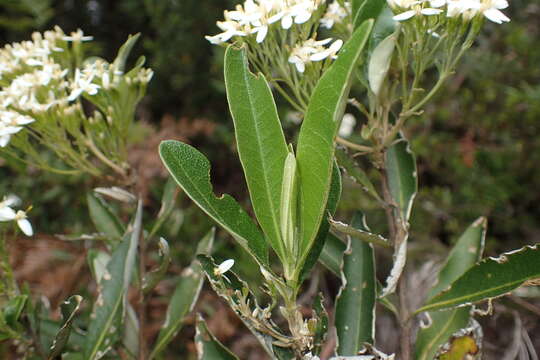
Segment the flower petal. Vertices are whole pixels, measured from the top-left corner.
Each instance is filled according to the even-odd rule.
[[[32,236],[33,234],[33,230],[31,225],[29,221],[25,218],[21,219],[16,221],[19,227],[24,234],[28,236]]]
[[[407,11],[402,13],[394,16],[392,19],[396,21],[404,21],[409,19],[413,17],[416,13],[416,11],[414,10],[409,10]]]

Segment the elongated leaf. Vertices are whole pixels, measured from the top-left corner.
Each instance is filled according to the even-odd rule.
[[[249,71],[247,56],[245,48],[238,50],[229,45],[225,55],[225,81],[229,106],[234,122],[237,145],[240,158],[244,171],[253,207],[258,221],[271,245],[284,261],[286,255],[281,240],[279,212],[281,187],[285,159],[289,153],[272,94],[263,74],[254,75]]]
[[[202,316],[198,315],[197,319],[195,340],[195,344],[198,352],[197,357],[200,360],[238,360],[238,358],[217,340],[213,334],[211,334]]]
[[[301,253],[304,258],[308,255],[316,236],[324,215],[331,181],[332,164],[334,151],[334,139],[342,117],[348,96],[353,72],[367,40],[373,24],[373,20],[368,20],[356,30],[340,52],[338,58],[320,79],[315,88],[307,109],[306,115],[300,131],[297,149],[297,158],[300,176],[301,247]]]
[[[52,360],[59,356],[67,343],[69,339],[71,331],[72,323],[76,315],[79,310],[83,298],[78,295],[74,295],[69,298],[61,304],[61,311],[63,320],[63,324],[57,333],[48,354],[48,359]]]
[[[116,58],[113,63],[113,67],[115,71],[122,72],[122,74],[125,70],[125,67],[127,59],[133,48],[140,36],[140,32],[134,35],[130,35],[126,41],[120,48]]]
[[[337,354],[342,355],[356,355],[365,343],[373,343],[374,331],[376,292],[376,284],[374,254],[372,246],[366,242],[358,241],[349,237],[348,241],[349,245],[343,256],[342,275],[342,286],[336,300],[336,326],[338,341]],[[356,213],[352,222],[353,227],[367,231],[362,214]]]
[[[346,245],[343,241],[329,231],[326,241],[322,250],[319,258],[319,262],[323,265],[335,275],[340,277],[340,268],[342,261],[343,254],[346,249]]]
[[[389,241],[380,235],[371,233],[371,232],[363,230],[360,228],[337,221],[330,219],[330,223],[333,228],[338,231],[353,237],[363,242],[374,244],[383,247],[392,247]]]
[[[364,171],[354,163],[354,161],[343,149],[337,148],[335,153],[337,161],[340,167],[357,183],[362,186],[365,191],[376,199],[382,201],[372,182]]]
[[[149,240],[160,230],[162,226],[169,218],[173,212],[175,208],[176,201],[178,196],[178,188],[176,182],[171,175],[168,179],[164,188],[161,202],[161,206],[157,216],[157,218],[148,236]]]
[[[379,43],[373,52],[370,58],[368,68],[368,76],[370,87],[375,96],[379,95],[382,85],[390,68],[392,57],[395,47],[398,35],[395,33],[389,36]]]
[[[409,147],[408,143],[405,139],[401,139],[388,149],[386,153],[386,159],[385,163],[388,179],[388,183],[392,197],[400,212],[400,216],[404,222],[408,222],[412,209],[412,204],[417,192],[417,173],[415,157]]]
[[[84,349],[84,359],[89,360],[94,360],[99,352],[104,350],[106,341],[110,335],[111,329],[114,331],[115,319],[123,316],[126,306],[127,300],[126,296],[133,272],[138,242],[141,234],[142,222],[142,203],[139,199],[137,210],[133,224],[133,231],[125,235],[124,238],[114,251],[107,266],[107,271],[103,276],[100,283],[102,290],[95,303]]]
[[[365,0],[359,5],[354,5],[355,2],[353,2],[353,6],[358,7],[357,9],[353,9],[352,13],[354,17],[354,21],[353,21],[355,29],[361,25],[365,21],[369,19],[377,19],[386,4],[386,0]],[[360,3],[357,0],[356,3]]]
[[[232,234],[239,244],[251,254],[262,264],[267,264],[267,249],[263,235],[247,214],[231,196],[225,194],[218,198],[214,195],[210,179],[210,164],[206,157],[197,150],[189,145],[176,141],[163,141],[160,146],[160,155],[163,162],[175,180],[191,199],[204,211],[219,224]]]
[[[87,201],[90,217],[95,226],[98,231],[106,236],[111,240],[121,240],[125,230],[117,216],[104,201],[90,193],[87,193]]]
[[[310,271],[317,261],[324,247],[330,228],[329,218],[333,216],[337,209],[340,198],[341,198],[342,186],[341,174],[337,165],[337,163],[334,163],[331,186],[328,198],[327,208],[326,209],[327,213],[321,224],[314,243],[303,266],[300,279],[305,279],[308,275]]]
[[[181,328],[185,317],[193,308],[197,300],[203,284],[204,277],[198,261],[194,259],[190,266],[183,271],[168,306],[165,321],[161,329],[154,347],[149,357],[151,359],[164,350],[167,345]],[[215,228],[212,228],[199,243],[197,250],[197,254],[209,254],[213,245],[215,234]]]
[[[526,246],[517,250],[503,254],[497,258],[487,258],[478,263],[453,282],[448,289],[436,295],[423,307],[415,312],[430,311],[471,304],[477,302],[502,296],[524,284],[537,282],[540,277],[540,248],[538,244],[532,246]]]
[[[482,217],[472,223],[456,243],[449,256],[446,263],[440,271],[437,284],[429,291],[428,299],[442,291],[458,278],[469,268],[475,264],[481,258],[484,245],[487,220]],[[419,360],[430,360],[434,358],[440,346],[448,342],[451,336],[459,330],[467,326],[470,318],[470,307],[465,307],[430,313],[431,323],[428,327],[423,328],[419,331],[415,345],[415,358]]]

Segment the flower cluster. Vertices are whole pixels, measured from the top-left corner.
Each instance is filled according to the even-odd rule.
[[[465,20],[470,20],[476,16],[481,15],[494,22],[500,24],[511,20],[503,13],[500,10],[507,8],[508,4],[507,0],[413,0],[387,0],[390,7],[397,13],[393,18],[395,21],[404,21],[416,16],[428,16],[437,15],[445,13],[447,17],[461,17]]]
[[[309,39],[293,48],[290,56],[288,60],[290,63],[294,64],[297,70],[302,74],[305,70],[305,66],[307,63],[321,61],[328,58],[333,59],[337,57],[336,53],[338,52],[343,44],[343,41],[339,39],[335,41],[327,48],[323,47],[333,41],[329,38],[323,40],[317,41],[313,39]]]
[[[351,12],[351,4],[349,1],[345,1],[343,6],[336,0],[334,2],[329,4],[326,11],[324,15],[320,20],[321,26],[327,29],[331,29],[336,23],[341,23]]]
[[[73,46],[84,41],[90,41],[93,37],[87,36],[79,29],[68,36],[57,26],[54,30],[32,34],[32,40],[9,44],[0,50],[0,147],[4,147],[9,143],[12,136],[22,130],[23,126],[38,122],[45,118],[58,118],[72,107],[72,103],[84,94],[91,96],[96,95],[101,88],[110,89],[118,86],[123,78],[128,82],[146,85],[152,76],[152,70],[141,68],[129,76],[117,71],[113,71],[113,65],[101,60],[96,60],[83,65],[75,64],[81,57],[80,46]]]
[[[206,36],[206,39],[213,44],[219,44],[224,43],[236,36],[245,37],[256,33],[256,41],[259,43],[263,42],[267,35],[270,24],[280,22],[283,29],[289,29],[294,24],[303,24],[310,20],[314,11],[317,10],[323,0],[246,0],[242,5],[238,4],[235,10],[229,11],[224,11],[224,21],[218,21],[217,25],[223,32],[213,36]]]
[[[16,195],[11,195],[4,198],[0,203],[0,222],[15,221],[23,233],[28,236],[33,236],[33,230],[30,222],[28,221],[26,212],[21,210],[16,211],[12,208],[20,204],[20,200]]]

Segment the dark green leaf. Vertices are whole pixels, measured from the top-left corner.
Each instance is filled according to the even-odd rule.
[[[52,360],[61,354],[69,339],[71,332],[72,323],[80,307],[80,305],[83,299],[80,295],[74,295],[69,298],[61,304],[61,311],[63,320],[63,324],[57,333],[54,340],[52,345],[49,351],[48,359]]]
[[[343,254],[346,248],[346,246],[343,241],[333,234],[329,232],[322,251],[320,255],[319,260],[325,267],[337,276],[340,276],[340,268],[342,261]]]
[[[261,73],[256,76],[249,71],[247,55],[245,48],[238,50],[232,46],[228,46],[225,56],[225,81],[229,106],[234,122],[237,145],[240,158],[247,182],[251,200],[257,219],[271,245],[283,261],[287,256],[281,240],[279,208],[285,158],[289,154],[272,94],[267,82]]]
[[[167,310],[165,321],[161,329],[154,347],[149,357],[151,359],[164,350],[167,345],[181,328],[185,317],[194,307],[203,284],[204,277],[197,260],[194,260],[189,267],[182,272],[180,279],[170,300]],[[213,245],[215,234],[215,228],[212,228],[199,243],[197,251],[198,254],[209,254]]]
[[[125,230],[122,224],[116,215],[112,210],[105,202],[105,201],[97,197],[90,193],[87,193],[87,201],[90,217],[95,226],[98,231],[108,237],[109,240],[121,240]]]
[[[302,269],[300,279],[304,279],[308,274],[319,258],[325,246],[326,239],[327,239],[330,227],[329,221],[329,217],[333,215],[337,209],[338,204],[341,196],[342,186],[341,174],[337,165],[337,163],[334,163],[331,186],[327,206],[327,216],[323,219],[313,246]]]
[[[428,299],[447,288],[450,284],[458,278],[468,269],[480,260],[483,251],[487,222],[485,218],[481,217],[470,226],[459,239],[450,254],[445,265],[440,270],[437,283],[429,292]],[[428,327],[420,328],[415,345],[416,359],[421,360],[430,360],[434,358],[440,346],[448,342],[451,336],[459,330],[467,326],[470,318],[470,307],[465,307],[430,313],[431,323]]]
[[[365,21],[369,19],[377,19],[379,15],[384,8],[386,4],[386,0],[364,0],[360,5],[356,5],[361,2],[357,1],[353,2],[353,23],[355,29],[361,25]],[[355,6],[358,9],[354,9]]]
[[[476,264],[451,284],[447,290],[443,291],[429,300],[425,306],[416,312],[431,311],[470,304],[502,296],[520,286],[528,283],[533,284],[540,278],[540,248],[538,243],[535,246],[527,246],[517,250],[503,254],[497,258],[487,258]]]
[[[231,196],[225,194],[218,198],[214,195],[210,179],[210,165],[206,157],[193,147],[177,141],[163,141],[160,146],[160,157],[175,180],[186,193],[201,209],[233,235],[240,245],[256,258],[261,264],[267,264],[267,247],[263,235],[247,214]]]
[[[306,115],[300,131],[297,149],[297,159],[300,177],[300,198],[301,232],[300,243],[301,255],[303,259],[307,257],[315,239],[324,216],[331,182],[332,165],[334,153],[334,140],[342,118],[348,96],[353,72],[359,59],[372,27],[374,21],[369,20],[357,29],[342,49],[338,58],[320,79],[315,88],[307,109]]]
[[[392,197],[400,212],[400,216],[404,222],[408,222],[412,209],[412,204],[417,192],[417,173],[415,157],[409,147],[408,143],[405,139],[401,139],[387,149],[385,163],[388,179],[388,183]]]
[[[349,245],[343,256],[342,287],[336,301],[336,316],[335,320],[338,340],[337,353],[342,356],[358,354],[364,343],[373,343],[375,314],[376,290],[375,265],[373,247],[369,244],[349,237],[348,241]],[[356,213],[352,222],[352,226],[361,230],[367,230],[362,214]]]
[[[94,305],[93,313],[87,336],[87,341],[84,348],[84,358],[87,360],[94,360],[99,352],[106,348],[105,344],[111,332],[115,332],[114,327],[118,316],[123,317],[126,307],[126,295],[134,268],[134,264],[142,228],[142,203],[139,199],[137,210],[133,224],[133,231],[125,235],[124,238],[114,251],[107,266],[107,271],[103,276],[100,283],[101,291]]]

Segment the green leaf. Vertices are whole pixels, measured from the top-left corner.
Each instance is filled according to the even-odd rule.
[[[238,358],[218,341],[213,334],[211,334],[204,320],[201,315],[197,316],[195,343],[198,353],[197,358],[200,360],[238,360]]]
[[[160,148],[160,155],[163,162],[175,180],[190,198],[204,211],[219,224],[232,234],[239,244],[251,254],[262,264],[267,264],[267,249],[264,237],[252,220],[231,196],[225,194],[218,198],[214,195],[210,179],[210,164],[206,157],[197,150],[189,145],[176,141],[169,140],[161,143]]]
[[[330,185],[334,152],[334,141],[346,104],[354,71],[368,37],[373,24],[373,20],[368,20],[356,30],[340,52],[339,56],[317,83],[307,109],[305,118],[300,131],[297,149],[297,159],[300,177],[300,191],[301,239],[300,247],[302,258],[307,257],[317,234],[325,212]]]
[[[113,63],[113,67],[114,71],[121,72],[123,73],[125,70],[126,62],[129,55],[140,36],[140,33],[133,35],[129,35],[126,41],[120,48],[116,58]]]
[[[136,313],[132,306],[128,303],[126,307],[125,315],[123,323],[122,344],[125,349],[133,358],[137,358],[139,354],[139,336],[140,328],[138,318]]]
[[[337,276],[340,276],[340,268],[342,261],[343,254],[346,248],[346,246],[343,241],[333,234],[329,232],[319,258],[319,262],[325,266],[329,270]]]
[[[483,216],[471,224],[460,238],[450,253],[446,263],[440,270],[437,283],[430,291],[428,295],[428,299],[437,294],[446,288],[472,266],[481,259],[485,238],[487,221]],[[448,342],[451,336],[459,330],[467,326],[470,318],[470,306],[465,307],[430,313],[431,323],[428,327],[421,328],[418,333],[417,340],[415,344],[415,358],[419,360],[430,360],[434,358],[440,346]]]
[[[365,172],[361,168],[357,166],[352,158],[342,149],[336,148],[335,156],[339,165],[345,172],[348,175],[357,183],[362,186],[363,189],[377,200],[382,201],[375,187]]]
[[[425,306],[416,311],[417,313],[466,305],[502,296],[524,284],[535,284],[540,277],[540,243],[533,246],[526,246],[517,250],[503,254],[497,258],[486,258],[472,267],[451,284],[449,288],[430,299]]]
[[[393,33],[378,44],[375,48],[370,58],[368,68],[368,78],[371,90],[377,96],[378,96],[387,74],[390,68],[392,57],[395,47],[398,35],[399,34]]]
[[[160,331],[155,345],[148,359],[153,359],[164,350],[168,343],[173,340],[177,333],[181,328],[185,317],[193,308],[197,300],[203,284],[204,276],[197,260],[193,260],[190,266],[185,269],[182,274],[168,305],[165,321]],[[212,228],[199,243],[197,251],[198,254],[206,254],[210,253],[215,237],[215,228]]]
[[[369,19],[377,19],[386,4],[386,0],[364,0],[363,2],[357,1],[353,1],[353,23],[355,29],[359,27],[365,21]]]
[[[342,186],[341,174],[337,165],[337,163],[334,163],[331,186],[328,198],[327,209],[327,216],[323,219],[313,246],[310,251],[301,271],[300,279],[305,279],[308,275],[310,271],[317,261],[325,245],[326,240],[328,237],[330,226],[329,221],[330,217],[336,212],[340,198],[341,198]],[[340,263],[338,263],[338,270]],[[342,251],[340,255],[341,258]]]
[[[171,260],[170,251],[168,243],[165,239],[161,238],[159,240],[159,248],[160,262],[158,268],[146,274],[145,275],[143,281],[143,290],[145,294],[149,293],[162,280],[166,273],[169,267]]]
[[[330,219],[330,223],[333,228],[338,231],[344,234],[351,236],[364,242],[377,245],[382,247],[391,248],[392,246],[390,242],[386,239],[383,236],[366,231],[354,226],[345,224],[345,223],[337,221]]]
[[[365,343],[373,343],[375,314],[376,292],[375,263],[373,249],[371,245],[365,242],[349,238],[348,241],[349,245],[343,256],[342,275],[342,286],[336,300],[336,316],[335,320],[338,340],[337,353],[341,356],[356,355]],[[368,230],[364,222],[363,215],[357,212],[354,217],[352,223],[353,227],[363,230]]]
[[[73,295],[61,304],[61,311],[63,320],[63,324],[57,333],[48,354],[48,359],[52,360],[61,354],[63,349],[68,342],[71,333],[72,323],[76,315],[80,308],[81,303],[83,299],[80,295]]]
[[[97,197],[90,193],[87,193],[87,201],[90,217],[95,226],[98,231],[108,237],[109,240],[121,240],[125,230],[122,224],[116,215],[112,210],[105,202],[105,201]]]
[[[238,150],[248,187],[252,204],[258,221],[271,245],[283,261],[287,258],[281,238],[279,212],[280,214],[280,199],[285,159],[289,153],[272,94],[267,82],[262,74],[255,75],[249,71],[246,49],[237,50],[232,46],[228,46],[225,56],[225,81],[229,106],[234,122],[236,139]]]
[[[387,149],[385,163],[389,186],[392,197],[399,211],[399,215],[404,222],[408,222],[412,209],[413,201],[417,192],[417,177],[416,160],[406,140],[402,138]]]
[[[13,328],[17,326],[19,319],[26,304],[28,299],[28,295],[18,295],[8,300],[7,304],[3,305],[2,313],[3,319],[6,325]]]
[[[92,360],[96,359],[99,352],[104,350],[107,339],[114,330],[115,320],[119,316],[123,317],[126,307],[127,300],[126,296],[134,268],[134,264],[142,226],[142,201],[139,200],[135,217],[133,224],[133,231],[125,235],[124,238],[114,251],[107,266],[107,271],[103,276],[100,283],[102,290],[95,303],[87,336],[87,341],[84,348],[84,360]]]

